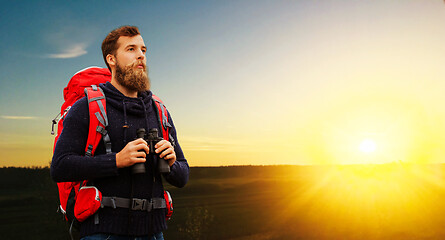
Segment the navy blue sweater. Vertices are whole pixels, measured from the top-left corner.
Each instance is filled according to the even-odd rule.
[[[112,153],[107,155],[103,141],[99,144],[94,157],[85,157],[85,148],[88,134],[89,116],[88,104],[85,96],[73,105],[63,122],[64,127],[56,145],[51,165],[51,177],[57,182],[77,181],[87,179],[91,181],[102,192],[103,196],[131,198],[149,199],[153,197],[163,197],[163,188],[161,174],[156,171],[155,159],[151,154],[147,156],[146,173],[132,175],[130,168],[117,169],[116,164],[116,153],[122,150],[127,143],[135,139],[137,129],[142,128],[149,129],[158,127],[158,132],[162,134],[156,115],[156,111],[153,106],[152,95],[150,91],[139,93],[137,98],[126,97],[109,82],[101,85],[106,97],[107,112],[109,124],[107,130],[111,140]],[[122,235],[138,236],[149,235],[162,231],[167,228],[165,217],[165,209],[157,209],[150,212],[144,211],[134,211],[123,208],[105,208],[99,209],[99,224],[94,224],[94,218],[90,217],[80,225],[80,233],[81,237],[97,233],[106,233]],[[189,167],[178,141],[174,125],[169,114],[169,121],[172,126],[170,133],[173,137],[176,144],[174,148],[177,160],[172,166],[170,173],[163,174],[164,178],[171,184],[177,187],[182,187],[187,183],[189,174]],[[123,128],[125,124],[129,128]]]

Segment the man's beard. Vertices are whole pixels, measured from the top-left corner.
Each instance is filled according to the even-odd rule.
[[[118,83],[129,90],[139,92],[146,91],[150,89],[150,81],[146,69],[146,65],[140,61],[136,61],[135,63],[129,64],[123,68],[120,67],[118,62],[116,62],[116,74],[115,78]],[[139,64],[143,64],[143,69],[136,68]]]

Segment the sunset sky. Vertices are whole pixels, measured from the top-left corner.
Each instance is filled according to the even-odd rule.
[[[73,74],[90,65],[105,67],[100,50],[101,42],[109,31],[123,25],[138,25],[148,49],[148,63],[153,92],[163,99],[172,116],[179,134],[179,141],[191,166],[295,164],[339,164],[405,162],[445,162],[445,3],[439,0],[281,1],[244,0],[238,1],[83,1],[2,1],[0,12],[0,166],[47,166],[51,159],[54,136],[50,135],[52,119],[57,115],[63,102],[62,91]]]

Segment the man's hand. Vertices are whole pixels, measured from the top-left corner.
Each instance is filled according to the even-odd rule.
[[[121,151],[116,154],[116,164],[117,168],[122,168],[131,166],[135,164],[136,163],[142,163],[146,161],[146,156],[148,152],[149,154],[149,148],[146,141],[141,138],[140,138],[128,143]],[[142,150],[144,151],[139,151]]]
[[[155,151],[158,155],[160,153],[159,157],[164,159],[167,160],[170,167],[173,165],[176,160],[176,155],[174,151],[174,149],[170,142],[166,140],[160,140],[155,146]]]

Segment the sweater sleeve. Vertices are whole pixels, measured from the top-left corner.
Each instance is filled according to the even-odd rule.
[[[175,149],[176,159],[175,163],[171,166],[171,170],[170,173],[168,173],[164,174],[165,179],[172,185],[180,188],[186,186],[184,185],[188,182],[189,176],[189,166],[182,150],[179,144],[179,142],[177,136],[176,130],[171,117],[169,113],[169,122],[172,126],[171,131],[170,133],[173,138],[175,142],[174,151]]]
[[[89,157],[85,156],[85,148],[88,136],[89,120],[88,102],[85,96],[74,104],[63,121],[63,131],[61,132],[56,144],[51,164],[51,176],[55,182],[60,182],[90,180],[97,178],[109,176],[114,176],[118,173],[116,165],[116,154],[100,155]]]

